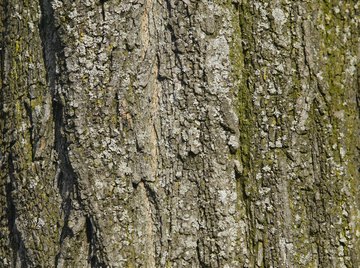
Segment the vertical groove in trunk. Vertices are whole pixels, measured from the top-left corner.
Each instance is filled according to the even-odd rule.
[[[14,262],[19,262],[21,268],[33,265],[28,256],[22,236],[21,232],[18,229],[16,223],[17,212],[12,193],[16,187],[16,183],[15,179],[14,174],[15,169],[14,168],[13,160],[11,152],[8,157],[8,161],[9,175],[10,181],[6,185],[5,192],[6,190],[6,210],[8,222],[9,238],[9,245],[12,250],[13,255],[12,257]],[[2,263],[5,265],[8,263]]]

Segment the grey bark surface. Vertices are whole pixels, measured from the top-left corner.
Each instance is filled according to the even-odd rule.
[[[122,0],[94,1],[47,0],[21,1],[0,0],[1,29],[0,162],[0,267],[325,267],[360,267],[359,109],[360,5],[357,1],[260,1]]]

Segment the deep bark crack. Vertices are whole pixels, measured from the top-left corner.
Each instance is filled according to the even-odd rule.
[[[68,153],[68,142],[65,133],[64,105],[61,100],[60,96],[56,89],[56,84],[62,84],[56,72],[58,59],[66,59],[62,48],[64,47],[58,34],[55,24],[55,19],[54,12],[51,5],[51,0],[40,0],[41,13],[42,15],[39,27],[43,50],[43,54],[48,84],[52,97],[54,129],[54,149],[57,153],[58,159],[57,168],[60,172],[57,183],[58,189],[62,198],[62,209],[64,213],[64,218],[60,238],[60,250],[56,256],[55,261],[55,267],[57,267],[61,256],[63,243],[66,237],[73,237],[73,232],[68,225],[74,201],[78,203],[83,214],[86,215],[86,226],[84,226],[88,237],[89,247],[89,262],[92,267],[106,267],[106,256],[104,252],[104,248],[101,244],[99,238],[99,234],[94,231],[96,224],[94,221],[94,217],[90,215],[80,197],[80,191],[78,177],[72,166]],[[66,68],[60,65],[65,73],[66,73]]]
[[[18,229],[16,223],[17,211],[15,201],[13,198],[12,193],[15,189],[14,185],[16,180],[14,175],[15,169],[13,163],[13,158],[11,152],[8,158],[8,163],[10,182],[7,183],[5,188],[6,192],[6,196],[7,206],[6,210],[8,219],[9,237],[10,245],[13,251],[13,263],[16,264],[19,258],[21,266],[23,268],[31,266],[31,262],[26,249],[24,241],[23,241],[21,232]]]

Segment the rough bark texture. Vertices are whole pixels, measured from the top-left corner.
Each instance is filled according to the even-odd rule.
[[[360,55],[359,2],[330,0],[290,1],[235,0],[231,1],[153,0],[62,0],[0,0],[1,55],[0,220],[0,267],[333,267],[360,267],[359,96],[360,73],[358,67]]]

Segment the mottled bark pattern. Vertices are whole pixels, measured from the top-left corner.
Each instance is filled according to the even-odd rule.
[[[54,0],[20,1],[0,0],[1,59],[0,218],[0,267],[356,267],[360,267],[359,118],[359,5],[354,1],[263,1],[93,0]]]
[[[352,1],[343,2],[333,1],[314,1],[291,3],[251,1],[241,5],[240,12],[246,78],[244,82],[249,91],[251,114],[247,118],[251,123],[250,132],[250,163],[245,179],[245,193],[250,200],[249,213],[252,220],[250,242],[253,250],[254,266],[265,267],[359,267],[359,261],[359,106],[357,102],[359,86],[359,72],[357,68],[359,57],[359,5]]]

